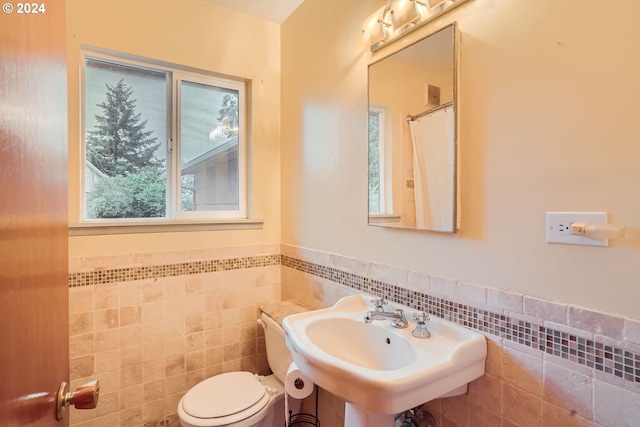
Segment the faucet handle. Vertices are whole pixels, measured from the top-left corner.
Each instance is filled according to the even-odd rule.
[[[377,297],[373,299],[371,299],[371,302],[375,304],[375,311],[384,311],[384,310],[383,306],[388,304],[388,301],[386,300],[382,297]]]
[[[417,323],[416,328],[412,331],[412,335],[417,338],[425,339],[431,337],[431,334],[426,325],[426,322],[430,320],[428,312],[421,311],[413,313],[413,318]]]
[[[431,319],[428,312],[423,311],[419,311],[414,313],[413,314],[413,320],[414,320],[419,324],[423,324]]]

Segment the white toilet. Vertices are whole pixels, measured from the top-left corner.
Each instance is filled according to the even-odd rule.
[[[248,372],[229,372],[214,376],[203,381],[191,388],[179,402],[178,412],[182,427],[219,427],[223,426],[242,427],[277,427],[285,425],[284,378],[293,359],[285,343],[285,334],[279,323],[263,312],[260,323],[265,331],[265,343],[268,363],[273,374],[264,377]],[[300,407],[301,401],[288,397],[288,407],[295,415]]]

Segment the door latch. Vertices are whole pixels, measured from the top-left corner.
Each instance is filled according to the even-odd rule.
[[[56,412],[56,417],[58,421],[62,420],[65,417],[67,409],[71,404],[77,409],[93,409],[97,406],[99,395],[99,384],[98,380],[94,380],[79,386],[75,392],[69,392],[69,384],[63,381],[60,386],[57,397]]]

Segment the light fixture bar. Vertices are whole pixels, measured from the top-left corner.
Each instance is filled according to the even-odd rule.
[[[382,7],[364,21],[362,31],[364,44],[373,52],[404,35],[413,31],[428,23],[468,1],[469,0],[389,0],[388,4]]]

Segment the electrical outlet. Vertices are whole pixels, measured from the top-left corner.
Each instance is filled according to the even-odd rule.
[[[608,246],[608,239],[595,239],[578,235],[571,234],[571,223],[578,222],[607,223],[607,212],[546,212],[546,239],[547,243],[553,243],[594,246]]]
[[[571,223],[567,221],[562,221],[557,224],[557,233],[561,235],[570,235],[571,233]]]

